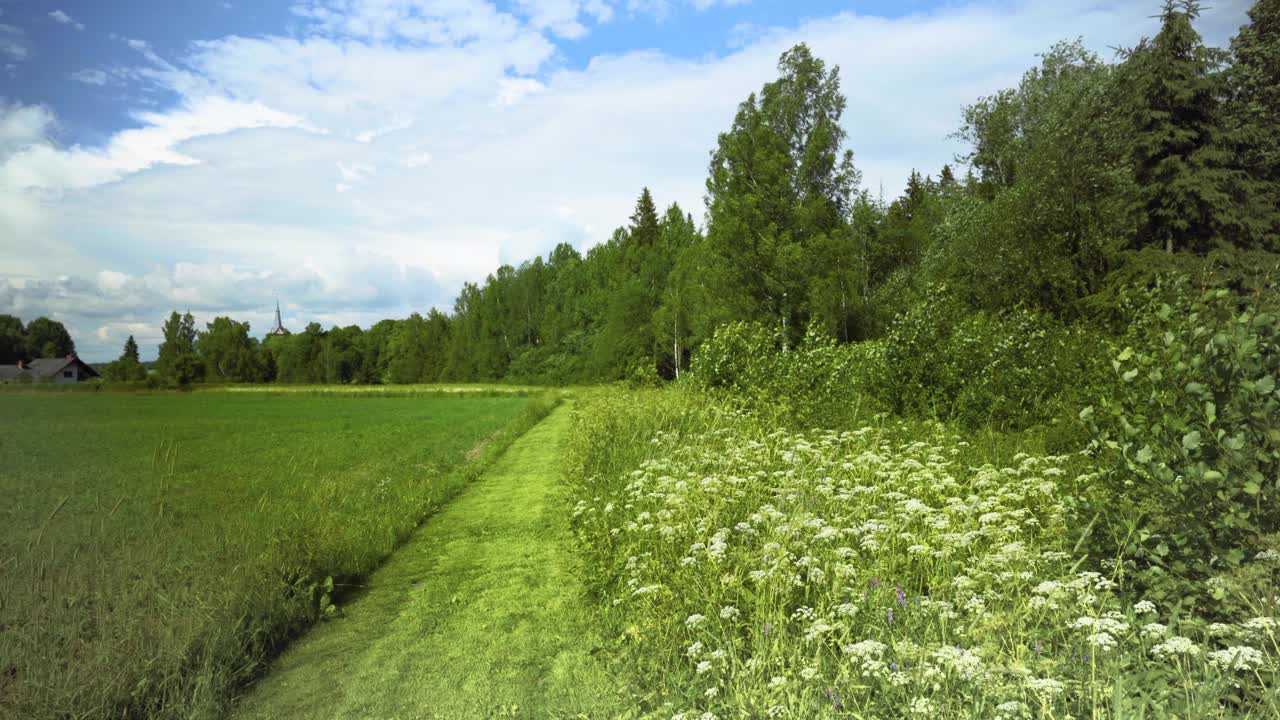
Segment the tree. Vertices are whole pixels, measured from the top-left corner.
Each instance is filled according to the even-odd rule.
[[[30,357],[63,357],[75,353],[75,345],[70,335],[62,323],[45,317],[39,317],[28,323],[26,330],[26,354]]]
[[[21,320],[17,317],[5,314],[0,314],[0,364],[12,364],[23,358],[26,348],[26,331]]]
[[[200,334],[195,344],[208,379],[221,382],[259,382],[263,376],[263,367],[256,341],[249,336],[249,323],[235,321],[228,317],[218,317],[206,325],[206,331]]]
[[[157,367],[159,374],[168,381],[179,386],[187,386],[200,377],[203,370],[196,352],[197,332],[193,316],[189,312],[182,315],[174,311],[165,322],[162,329],[164,339],[159,348]]]
[[[1257,234],[1248,244],[1261,246],[1273,251],[1280,251],[1280,204],[1276,200],[1280,195],[1280,0],[1259,0],[1249,11],[1250,23],[1242,27],[1231,43],[1233,62],[1228,74],[1230,88],[1225,108],[1227,141],[1243,172],[1242,187],[1237,188],[1237,199],[1247,203],[1255,221],[1246,229]]]
[[[1041,56],[1041,63],[1025,73],[1018,87],[997,94],[1002,109],[970,107],[965,117],[988,117],[1003,113],[1008,122],[968,124],[958,134],[975,145],[970,157],[976,163],[999,147],[1000,164],[1008,173],[997,183],[989,159],[976,196],[942,187],[929,211],[946,218],[946,222],[928,226],[929,247],[925,250],[921,278],[926,283],[945,285],[972,307],[999,312],[1020,304],[1043,308],[1061,317],[1075,313],[1077,299],[1097,291],[1120,250],[1132,244],[1137,223],[1133,210],[1135,194],[1130,144],[1131,126],[1127,84],[1118,84],[1113,69],[1077,41],[1058,43]]]
[[[776,328],[784,349],[803,334],[808,248],[815,237],[842,233],[860,175],[853,166],[852,152],[843,148],[846,134],[840,124],[846,101],[840,92],[838,67],[829,70],[802,43],[783,54],[778,65],[780,77],[749,97],[739,107],[730,131],[721,134],[712,156],[707,183],[708,243],[725,268],[724,281],[717,293],[734,319],[764,322]]]
[[[134,338],[131,334],[125,342],[121,356],[117,360],[107,364],[102,370],[102,374],[107,380],[126,382],[146,380],[147,372],[140,362],[138,348]]]
[[[129,360],[136,363],[140,363],[139,349],[133,335],[129,335],[124,345],[121,360]]]
[[[1198,2],[1166,0],[1160,33],[1151,41],[1143,40],[1125,62],[1132,98],[1133,163],[1140,217],[1136,245],[1162,247],[1167,251],[1186,250],[1202,253],[1223,242],[1223,226],[1234,223],[1227,155],[1215,140],[1222,90],[1218,68],[1224,59],[1221,52],[1204,46],[1192,23],[1199,13]]]

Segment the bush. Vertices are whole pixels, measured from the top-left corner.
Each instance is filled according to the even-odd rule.
[[[1165,281],[1143,293],[1148,307],[1139,311],[1127,338],[1130,344],[1112,361],[1115,381],[1112,391],[1080,415],[1094,435],[1094,449],[1114,464],[1097,502],[1104,511],[1124,497],[1127,517],[1112,516],[1111,527],[1122,527],[1124,552],[1152,583],[1174,582],[1167,592],[1180,593],[1209,575],[1230,571],[1258,549],[1261,535],[1280,530],[1280,397],[1277,393],[1277,377],[1280,373],[1280,340],[1273,294],[1241,297],[1221,288],[1198,292],[1184,278]]]
[[[690,375],[694,383],[705,388],[729,390],[755,412],[803,426],[841,426],[881,409],[872,390],[882,379],[880,347],[875,341],[841,345],[819,332],[811,332],[798,347],[784,352],[777,347],[773,335],[763,326],[745,323],[732,323],[722,327],[702,345],[693,360]]]

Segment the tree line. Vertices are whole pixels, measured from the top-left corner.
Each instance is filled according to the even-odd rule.
[[[903,195],[888,201],[864,189],[841,121],[847,109],[838,67],[829,67],[802,43],[781,55],[777,77],[744,100],[710,155],[702,228],[677,204],[661,212],[649,189],[642,189],[629,222],[583,255],[567,243],[517,267],[503,265],[481,283],[465,285],[448,314],[435,310],[362,328],[313,325],[294,335],[254,339],[247,324],[220,316],[199,332],[190,316],[175,313],[166,321],[159,370],[176,381],[392,383],[501,380],[560,383],[679,377],[697,348],[727,322],[744,321],[767,326],[783,351],[816,334],[847,343],[882,337],[897,318],[943,294],[980,313],[1030,309],[1065,324],[1078,321],[1118,282],[1135,282],[1134,258],[1146,248],[1174,258],[1224,250],[1276,253],[1280,243],[1280,0],[1259,0],[1227,51],[1206,47],[1195,28],[1200,6],[1191,0],[1164,4],[1159,32],[1106,61],[1074,40],[1051,46],[1017,84],[964,107],[956,134],[970,150],[937,175],[912,172]]]
[[[39,358],[65,357],[75,352],[75,344],[68,331],[62,323],[45,317],[38,317],[25,324],[20,318],[7,314],[0,314],[0,364],[12,364],[22,360],[28,361]]]

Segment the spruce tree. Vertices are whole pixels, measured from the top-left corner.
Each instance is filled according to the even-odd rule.
[[[129,335],[123,348],[122,355],[120,359],[130,361],[136,363],[140,362],[139,354],[139,350],[136,342],[134,336]]]
[[[1233,203],[1227,191],[1229,184],[1228,156],[1215,141],[1216,124],[1219,120],[1220,76],[1217,71],[1223,59],[1221,52],[1205,47],[1192,24],[1200,9],[1194,0],[1168,1],[1162,14],[1162,28],[1153,41],[1144,40],[1129,56],[1126,63],[1132,85],[1133,160],[1137,185],[1139,223],[1136,245],[1162,247],[1168,252],[1187,250],[1203,253],[1222,240],[1221,228],[1232,223]]]
[[[1250,23],[1242,27],[1231,43],[1233,62],[1228,74],[1230,84],[1226,113],[1227,140],[1244,175],[1238,189],[1241,200],[1247,203],[1253,222],[1245,229],[1254,234],[1249,244],[1280,251],[1280,0],[1259,0],[1249,11]]]

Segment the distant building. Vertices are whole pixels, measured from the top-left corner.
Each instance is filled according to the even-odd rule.
[[[63,358],[41,358],[26,362],[20,361],[15,365],[0,365],[0,382],[15,382],[28,383],[32,382],[75,383],[98,377],[99,373],[90,366],[79,359],[74,353]]]
[[[283,327],[282,323],[280,310],[278,300],[277,301],[277,307],[275,313],[275,326],[267,334],[268,337],[273,336],[289,335],[290,331]]]

